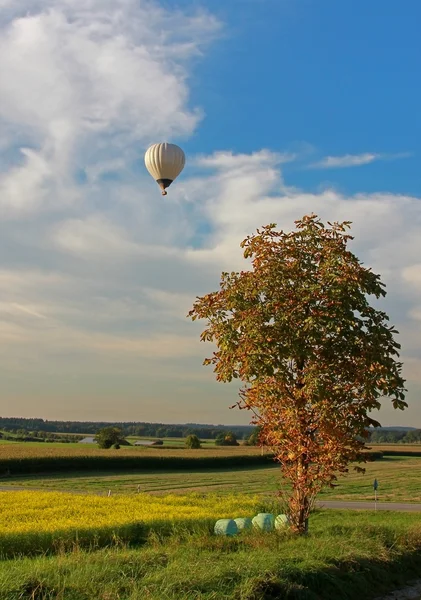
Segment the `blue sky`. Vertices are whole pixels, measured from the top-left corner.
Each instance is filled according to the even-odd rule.
[[[418,165],[421,157],[420,4],[415,0],[323,0],[187,0],[173,1],[117,0],[0,0],[0,342],[0,414],[62,419],[123,419],[176,422],[246,423],[247,415],[227,410],[237,396],[235,387],[215,384],[212,373],[200,365],[208,350],[197,341],[200,327],[184,318],[196,295],[216,289],[221,270],[242,268],[239,242],[260,225],[274,221],[287,230],[301,215],[314,211],[326,220],[353,220],[356,253],[382,275],[390,293],[383,305],[400,331],[410,409],[396,414],[386,404],[379,419],[385,424],[421,425],[421,182]],[[143,167],[143,154],[149,143],[164,140],[180,143],[187,153],[187,166],[164,200]]]
[[[372,0],[323,0],[270,0],[226,3],[217,1],[211,3],[212,9],[224,19],[226,37],[221,39],[199,66],[197,80],[192,82],[192,98],[205,107],[207,118],[188,146],[193,152],[211,151],[224,140],[227,148],[249,153],[257,147],[268,147],[282,152],[308,147],[309,156],[359,154],[366,152],[391,154],[408,153],[414,155],[385,169],[383,165],[373,164],[371,169],[360,169],[357,178],[351,170],[325,174],[325,180],[351,192],[387,190],[415,194],[420,191],[416,154],[421,150],[421,118],[419,108],[421,89],[419,77],[421,42],[418,25],[421,19],[421,6],[418,1]],[[321,174],[291,167],[287,168],[290,183],[311,189],[320,184]]]

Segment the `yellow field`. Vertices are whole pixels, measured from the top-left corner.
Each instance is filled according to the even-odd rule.
[[[0,492],[0,555],[25,554],[45,550],[75,543],[83,545],[111,543],[116,537],[125,541],[142,539],[150,529],[155,529],[159,532],[170,530],[175,527],[205,526],[220,518],[233,518],[251,516],[256,513],[260,501],[255,497],[240,495],[220,497],[193,494],[188,496],[170,495],[159,497],[142,494],[131,496],[105,497],[60,493],[51,493],[35,492]]]

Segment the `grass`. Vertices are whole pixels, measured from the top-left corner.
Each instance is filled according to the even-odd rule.
[[[381,460],[365,464],[366,471],[363,475],[351,470],[348,476],[339,478],[337,487],[332,490],[327,490],[321,494],[320,499],[359,501],[372,501],[374,494],[372,485],[376,477],[378,481],[378,500],[382,502],[408,502],[421,503],[421,457],[403,457],[387,456]]]
[[[421,567],[421,529],[418,515],[391,513],[375,513],[319,511],[311,518],[309,535],[301,538],[292,537],[288,532],[266,534],[251,532],[232,539],[217,537],[204,530],[193,533],[180,531],[168,537],[150,533],[147,543],[137,548],[116,547],[94,552],[85,552],[76,547],[73,552],[56,556],[0,562],[0,599],[5,600],[136,600],[140,598],[150,600],[268,600],[278,598],[302,600],[369,600],[397,587],[418,574]]]
[[[159,440],[163,441],[163,446],[171,448],[185,448],[185,438],[165,437],[159,438],[152,436],[127,436],[126,438],[132,445],[137,441],[148,441]],[[215,439],[205,439],[201,438],[201,445],[203,449],[207,449],[215,447]]]
[[[1,483],[9,488],[36,489],[59,491],[70,491],[106,494],[110,489],[113,494],[135,494],[139,485],[142,492],[158,494],[198,492],[202,493],[215,492],[222,494],[239,492],[249,494],[272,494],[279,488],[280,469],[275,465],[264,467],[239,467],[235,468],[199,470],[192,472],[163,471],[161,472],[139,471],[135,473],[116,471],[101,473],[81,473],[27,476],[14,477],[3,479]],[[421,458],[397,457],[385,457],[384,459],[365,464],[366,474],[355,473],[352,468],[347,476],[341,476],[335,489],[327,490],[320,495],[319,500],[373,501],[373,490],[372,485],[375,477],[379,482],[378,498],[382,502],[421,502]]]

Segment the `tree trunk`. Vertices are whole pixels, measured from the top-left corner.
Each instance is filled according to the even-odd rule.
[[[299,534],[303,534],[307,533],[308,529],[308,512],[309,504],[307,495],[303,495],[300,501],[300,507],[298,517],[297,525],[297,529]]]
[[[310,505],[310,500],[307,485],[307,464],[304,457],[301,457],[297,466],[299,485],[295,490],[294,498],[291,507],[292,512],[291,516],[297,533],[302,534],[307,533],[308,529],[308,520]]]

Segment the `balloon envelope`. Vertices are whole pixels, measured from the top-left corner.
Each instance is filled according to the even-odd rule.
[[[151,175],[157,182],[163,191],[163,195],[166,194],[165,190],[173,182],[183,169],[185,164],[185,155],[183,151],[179,146],[165,142],[154,144],[148,148],[145,154],[145,164],[147,169]]]

